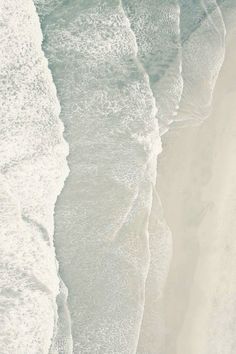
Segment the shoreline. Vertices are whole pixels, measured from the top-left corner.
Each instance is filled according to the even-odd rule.
[[[173,131],[163,138],[163,152],[160,156],[158,168],[158,190],[163,206],[165,217],[172,233],[173,241],[173,257],[165,291],[163,296],[168,330],[166,354],[190,354],[215,353],[213,345],[207,344],[208,340],[204,341],[203,333],[207,328],[205,322],[213,326],[216,320],[210,310],[214,296],[214,287],[218,287],[217,278],[222,274],[214,273],[215,269],[221,270],[219,261],[224,255],[219,247],[225,243],[218,233],[218,244],[211,239],[217,231],[216,220],[221,215],[224,201],[231,202],[227,189],[230,182],[225,177],[227,173],[231,175],[236,174],[232,152],[236,147],[233,130],[235,126],[231,111],[236,111],[234,103],[236,96],[234,86],[236,75],[234,64],[236,48],[235,42],[236,36],[235,32],[229,34],[225,61],[218,78],[215,89],[212,106],[212,113],[201,126],[188,127]],[[211,282],[212,274],[216,277],[216,282],[212,281],[212,289],[207,288]],[[223,114],[230,120],[227,125]],[[221,233],[226,231],[221,225]],[[211,265],[207,264],[211,258]],[[233,202],[230,208],[233,209]],[[206,246],[207,251],[203,251]]]

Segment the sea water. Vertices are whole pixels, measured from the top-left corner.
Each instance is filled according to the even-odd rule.
[[[151,91],[147,74],[137,56],[138,48],[135,36],[130,27],[130,23],[119,1],[89,2],[70,1],[42,19],[44,38],[44,49],[49,61],[57,88],[62,108],[61,117],[66,127],[65,136],[70,145],[69,163],[70,167],[70,174],[56,209],[56,224],[55,243],[61,267],[61,275],[69,290],[68,302],[73,324],[72,327],[74,352],[133,353],[137,344],[143,312],[145,292],[145,283],[149,262],[148,221],[152,203],[153,186],[155,182],[157,154],[161,149],[156,112],[155,100]],[[64,232],[64,228],[68,229],[69,234]]]

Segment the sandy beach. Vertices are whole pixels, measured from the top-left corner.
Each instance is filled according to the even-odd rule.
[[[173,239],[173,255],[169,274],[163,298],[165,308],[167,333],[166,340],[166,354],[227,354],[235,352],[236,340],[235,336],[236,328],[235,316],[230,315],[236,308],[236,246],[235,233],[236,223],[235,219],[236,201],[236,91],[235,83],[236,79],[235,61],[236,49],[236,32],[227,35],[227,44],[226,57],[216,85],[211,114],[201,126],[193,126],[185,128],[174,129],[163,137],[163,152],[159,158],[158,171],[158,191],[163,206],[165,218],[171,230]]]

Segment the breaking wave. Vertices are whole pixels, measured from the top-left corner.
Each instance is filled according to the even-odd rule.
[[[1,109],[0,180],[0,187],[1,210],[0,214],[1,242],[0,250],[1,254],[1,295],[0,308],[1,318],[0,345],[2,354],[13,353],[25,354],[36,353],[48,353],[52,344],[53,333],[57,320],[57,310],[56,299],[59,292],[59,282],[53,240],[54,225],[53,220],[54,206],[68,172],[66,157],[68,153],[68,147],[63,138],[63,126],[59,118],[60,108],[56,94],[56,90],[51,77],[46,60],[41,49],[42,36],[39,21],[32,1],[26,0],[22,2],[15,0],[6,0],[0,4],[1,21],[0,40],[1,56],[0,66],[1,78],[1,86],[0,105]]]

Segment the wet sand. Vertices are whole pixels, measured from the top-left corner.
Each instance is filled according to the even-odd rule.
[[[167,334],[166,339],[166,354],[226,354],[235,353],[236,337],[236,320],[232,314],[236,307],[236,240],[235,236],[236,226],[235,218],[236,206],[236,73],[235,65],[236,49],[236,33],[228,35],[226,57],[216,85],[211,115],[201,126],[189,127],[170,131],[163,139],[163,152],[159,158],[158,173],[158,192],[163,205],[165,217],[172,232],[173,242],[173,257],[163,299],[165,309]]]

